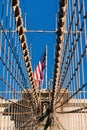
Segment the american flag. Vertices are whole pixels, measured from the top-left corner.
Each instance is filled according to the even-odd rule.
[[[36,68],[34,72],[34,79],[35,85],[37,88],[40,87],[41,81],[43,80],[44,76],[44,70],[46,66],[46,48],[45,50]]]

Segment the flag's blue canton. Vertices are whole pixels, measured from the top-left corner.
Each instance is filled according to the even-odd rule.
[[[40,59],[43,69],[44,69],[46,65],[46,48],[42,56],[41,61]]]

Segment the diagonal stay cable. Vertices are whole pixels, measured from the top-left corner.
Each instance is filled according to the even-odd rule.
[[[60,105],[54,108],[56,109],[61,107],[65,104],[71,99],[79,92],[86,86],[87,86],[87,83],[83,84],[85,85],[81,85],[83,86],[77,90],[77,91],[72,94],[72,96],[71,96],[65,101]]]
[[[74,110],[69,111],[65,111],[61,112],[55,111],[56,113],[61,114],[68,114],[73,113],[77,113],[80,112],[78,113],[83,112],[84,114],[84,111],[81,111],[87,109],[87,105],[86,107],[79,108]]]
[[[27,71],[29,80],[30,80],[30,82],[33,94],[32,92],[32,96],[36,102],[37,107],[39,102],[38,97],[35,87],[35,85],[33,75],[31,63],[29,53],[27,44],[26,39],[25,30],[23,24],[23,22],[21,14],[21,10],[19,6],[19,0],[12,0],[11,3],[12,1],[12,6],[14,13],[15,20],[16,24],[17,32],[19,39],[22,51],[22,52],[26,66]]]

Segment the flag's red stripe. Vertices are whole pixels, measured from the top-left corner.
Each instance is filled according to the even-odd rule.
[[[43,80],[44,76],[44,70],[46,62],[45,60],[47,59],[45,58],[46,56],[45,52],[43,56],[42,55],[42,59],[43,60],[39,61],[39,63],[36,68],[34,72],[34,78],[35,86],[38,87],[40,86],[41,80]]]

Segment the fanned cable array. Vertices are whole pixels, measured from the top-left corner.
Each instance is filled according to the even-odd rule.
[[[87,128],[86,121],[87,123],[87,4],[86,0],[68,0],[67,3],[66,18],[64,21],[66,24],[64,36],[62,42],[62,57],[59,59],[61,60],[59,70],[59,75],[57,79],[58,82],[57,91],[54,87],[55,96],[54,100],[55,100],[53,105],[54,109],[54,123],[56,126],[56,121],[57,119],[58,128],[59,130],[60,128],[64,129],[69,130],[67,129],[74,130],[72,129],[80,130],[84,129],[86,130]],[[60,22],[59,21],[58,24],[60,28],[61,26]],[[60,12],[59,14],[63,13],[60,8]],[[58,34],[58,41],[60,39]],[[63,0],[60,0],[60,4],[62,1]],[[59,122],[61,123],[58,124],[58,121]]]
[[[27,128],[32,129],[32,124],[34,124],[33,126],[36,130],[35,126],[37,125],[37,115],[39,104],[38,106],[38,101],[35,89],[34,88],[32,79],[33,81],[32,72],[31,74],[32,69],[28,53],[28,47],[26,41],[26,36],[24,33],[23,22],[21,16],[21,11],[19,7],[19,2],[15,0],[14,1],[8,0],[2,0],[1,4],[0,5],[0,130],[5,130],[22,129],[20,130],[29,129]]]
[[[19,2],[19,0],[2,0],[0,6],[0,130],[38,130],[42,129],[63,130],[87,130],[87,0],[59,0],[57,3],[59,2],[58,23],[58,29],[56,32],[57,37],[56,42],[57,40],[56,48],[54,70],[54,78],[48,81],[48,88],[51,88],[47,90],[40,89],[36,92],[33,76],[31,62],[28,49],[27,38],[27,34],[24,32],[39,32],[52,33],[56,31],[31,30],[26,30],[23,25],[23,16],[20,9],[21,5],[24,0]]]

